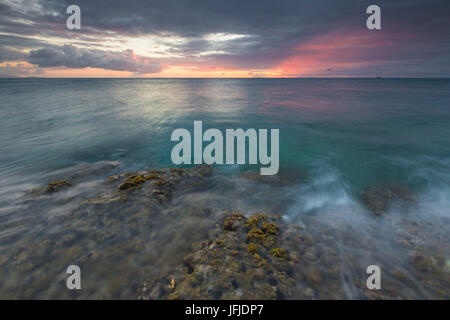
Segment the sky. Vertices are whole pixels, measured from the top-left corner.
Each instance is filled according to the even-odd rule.
[[[210,78],[333,77],[450,77],[450,0],[220,0],[69,0],[0,0],[0,77],[54,77],[61,78],[82,77],[138,77],[151,78],[206,77]],[[69,30],[66,25],[67,7],[73,3],[81,8],[81,30]],[[366,26],[367,6],[377,4],[381,10],[381,30],[369,30]]]

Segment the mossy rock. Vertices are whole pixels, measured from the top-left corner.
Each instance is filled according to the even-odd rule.
[[[276,224],[267,222],[265,216],[258,214],[253,216],[250,220],[250,225],[257,225],[251,228],[247,228],[248,220],[242,213],[234,212],[224,217],[222,230],[210,240],[193,244],[191,251],[184,259],[183,264],[170,271],[164,279],[170,278],[169,275],[174,277],[176,281],[172,293],[166,289],[171,284],[165,279],[164,292],[154,292],[146,286],[141,298],[172,299],[270,299],[293,297],[295,283],[288,275],[293,274],[292,267],[295,263],[295,256],[288,258],[286,250],[280,248],[274,249],[272,256],[269,252],[276,240],[279,228]],[[199,281],[192,281],[193,276],[199,277]]]
[[[259,227],[260,223],[261,222],[267,219],[265,215],[258,213],[256,213],[248,218],[246,223],[245,226],[249,228]]]
[[[249,244],[248,244],[247,248],[248,252],[253,253],[257,253],[258,249],[258,246],[255,244],[251,243]]]
[[[278,235],[279,230],[279,226],[273,223],[265,222],[263,222],[262,227],[262,231],[269,234],[274,235]]]
[[[60,180],[62,181],[58,181],[50,182],[47,187],[46,191],[47,193],[51,193],[57,191],[59,191],[61,188],[68,187],[72,186],[71,182],[67,180]]]
[[[236,218],[240,218],[245,219],[245,215],[243,213],[237,212],[232,212],[231,216]]]
[[[260,243],[264,242],[267,238],[267,234],[262,231],[261,229],[254,227],[247,233],[247,241],[250,242],[256,243]]]
[[[424,272],[432,272],[436,270],[438,264],[437,259],[431,256],[424,255],[419,253],[416,253],[411,256],[410,257],[410,261],[413,266],[418,270]]]
[[[156,173],[163,174],[167,171],[163,169],[152,169],[148,171],[149,173],[154,174],[158,174]]]
[[[229,231],[233,231],[235,230],[235,226],[234,219],[233,217],[227,217],[224,222],[223,225],[223,229]]]
[[[286,250],[282,248],[275,248],[271,250],[270,251],[269,253],[273,256],[280,259],[288,259],[288,254]]]
[[[139,175],[135,175],[128,177],[119,187],[120,190],[131,190],[136,188],[141,187],[142,184],[145,183],[146,179],[143,177]]]
[[[245,216],[242,214],[237,212],[233,212],[231,216],[226,217],[223,224],[223,229],[227,231],[234,231],[237,229],[238,225],[242,223],[245,219]]]
[[[144,178],[147,180],[150,180],[161,179],[161,176],[160,176],[156,174],[150,173],[150,174],[145,176]]]
[[[165,185],[166,183],[167,182],[162,180],[159,180],[152,182],[152,184],[160,187]]]
[[[388,186],[381,186],[371,187],[364,190],[361,195],[361,199],[367,208],[376,215],[382,215],[386,213],[390,208],[393,202],[400,200],[407,204],[411,205],[415,201],[415,197],[413,193],[407,188],[403,186],[395,185],[390,185]]]
[[[255,260],[259,262],[259,261],[263,261],[262,260],[261,256],[257,253],[253,253],[253,256]]]

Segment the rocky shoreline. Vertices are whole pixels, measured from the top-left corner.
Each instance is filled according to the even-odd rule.
[[[115,174],[96,186],[97,194],[74,205],[75,198],[70,191],[81,184],[82,175],[78,174],[50,182],[47,186],[33,189],[24,199],[23,208],[28,211],[51,204],[58,208],[69,206],[68,212],[52,220],[50,231],[38,234],[26,233],[3,239],[2,252],[0,260],[0,279],[11,279],[0,287],[0,298],[123,298],[154,299],[419,299],[427,298],[450,299],[450,268],[448,247],[440,246],[450,240],[447,229],[421,221],[412,221],[400,216],[390,216],[385,213],[399,202],[414,206],[414,195],[398,187],[382,187],[365,190],[360,199],[374,216],[369,219],[382,219],[381,225],[396,231],[394,237],[365,240],[352,224],[337,225],[334,221],[317,222],[316,217],[306,217],[304,226],[287,222],[280,213],[272,212],[245,212],[230,209],[230,204],[222,205],[200,192],[214,187],[214,169],[209,166],[198,166],[188,169],[177,168],[145,170]],[[380,247],[389,248],[406,262],[398,268],[382,265],[383,273],[382,290],[367,290],[366,285],[366,256],[375,262],[384,260]],[[83,290],[79,293],[69,292],[63,288],[64,268],[73,263],[79,264],[85,274]],[[257,181],[258,177],[245,172],[240,179],[277,188],[289,183],[280,179]]]

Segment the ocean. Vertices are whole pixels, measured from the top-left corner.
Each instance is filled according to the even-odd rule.
[[[247,216],[260,211],[296,232],[308,232],[317,245],[310,250],[296,248],[295,241],[285,243],[292,260],[305,261],[305,252],[317,259],[306,266],[320,273],[320,281],[311,280],[298,269],[286,273],[295,281],[295,289],[276,294],[278,298],[356,299],[374,296],[364,289],[368,265],[380,265],[389,294],[385,298],[449,298],[450,252],[450,79],[0,79],[0,272],[0,298],[137,298],[145,279],[170,278],[195,243],[214,238],[225,214],[238,211]],[[219,165],[201,186],[178,188],[164,205],[137,208],[133,221],[124,213],[130,205],[107,207],[112,220],[107,222],[82,209],[81,203],[102,194],[107,177],[124,172],[174,167],[170,155],[175,142],[170,141],[170,134],[177,128],[193,129],[194,120],[201,120],[204,128],[279,129],[280,172],[272,178],[259,176],[259,165]],[[83,289],[78,292],[65,288],[65,267],[77,263],[82,269]],[[35,199],[29,197],[29,191],[69,177],[73,186]],[[230,291],[247,297],[244,289],[225,287],[214,298],[227,298]],[[320,260],[326,250],[333,250],[333,266]],[[165,299],[169,293],[160,291],[150,298]],[[324,234],[333,238],[328,246]],[[149,208],[155,215],[142,212]]]

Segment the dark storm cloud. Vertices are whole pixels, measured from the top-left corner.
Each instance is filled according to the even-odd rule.
[[[0,63],[5,61],[9,61],[22,60],[28,57],[28,54],[20,50],[27,48],[35,46],[40,46],[45,45],[45,43],[31,39],[22,37],[5,35],[0,35]]]
[[[37,6],[24,10],[19,10],[7,1],[0,5],[0,32],[28,36],[47,36],[76,39],[93,47],[98,43],[97,49],[101,49],[101,42],[104,37],[118,35],[132,36],[159,35],[177,35],[188,40],[180,44],[172,44],[167,52],[196,59],[200,63],[239,68],[269,68],[290,57],[299,45],[325,34],[336,31],[344,35],[359,31],[368,32],[366,41],[370,41],[370,31],[365,28],[366,8],[374,1],[364,0],[349,0],[345,1],[331,0],[197,0],[153,0],[149,1],[91,0],[66,1],[57,0],[37,0]],[[423,69],[432,60],[448,61],[450,49],[449,36],[450,0],[377,0],[377,4],[382,8],[382,31],[390,41],[397,42],[398,46],[383,47],[356,57],[358,61],[374,61],[422,59]],[[66,9],[69,4],[79,4],[82,14],[82,32],[72,32],[65,30]],[[205,41],[203,37],[211,33],[226,33],[250,35],[252,37],[233,40],[220,44]],[[80,55],[87,59],[101,53]],[[47,45],[31,47],[46,50]],[[59,57],[64,50],[52,48],[61,53],[54,55]],[[208,51],[214,52],[206,56],[199,56]],[[105,48],[104,54],[114,55]],[[84,65],[81,60],[74,65]],[[36,61],[30,54],[30,62]],[[24,1],[23,6],[27,6],[28,2]],[[351,54],[347,60],[353,60]]]
[[[31,51],[29,55],[29,62],[40,67],[55,67],[84,68],[88,67],[122,71],[130,71],[140,73],[159,73],[162,69],[161,64],[148,58],[135,55],[132,50],[128,50],[120,52],[110,52],[98,50],[86,49],[80,49],[70,45],[65,45],[60,48],[45,48]]]
[[[112,30],[131,35],[142,34],[167,33],[168,32],[188,37],[196,37],[208,33],[223,32],[243,34],[251,34],[274,41],[276,37],[289,41],[308,37],[336,28],[360,28],[365,26],[365,9],[374,1],[364,0],[348,0],[344,1],[330,0],[219,0],[160,0],[144,1],[130,0],[126,1],[114,0],[80,0],[76,3],[82,8],[83,23],[100,30]],[[448,22],[450,5],[448,0],[403,0],[391,1],[384,0],[376,2],[383,8],[383,28],[394,29],[398,32],[405,31],[415,32],[426,31],[436,35],[448,33]],[[42,1],[43,10],[61,13],[59,17],[51,16],[54,21],[66,18],[65,8],[74,1],[51,0],[53,1]],[[48,16],[43,15],[40,21],[48,21]]]
[[[0,46],[0,63],[6,61],[12,61],[21,60],[27,57],[27,54],[22,52],[18,50],[7,48],[9,47],[4,47]]]
[[[0,34],[0,45],[3,46],[12,46],[16,48],[26,48],[45,45],[45,42],[31,38],[24,37],[11,35]]]

